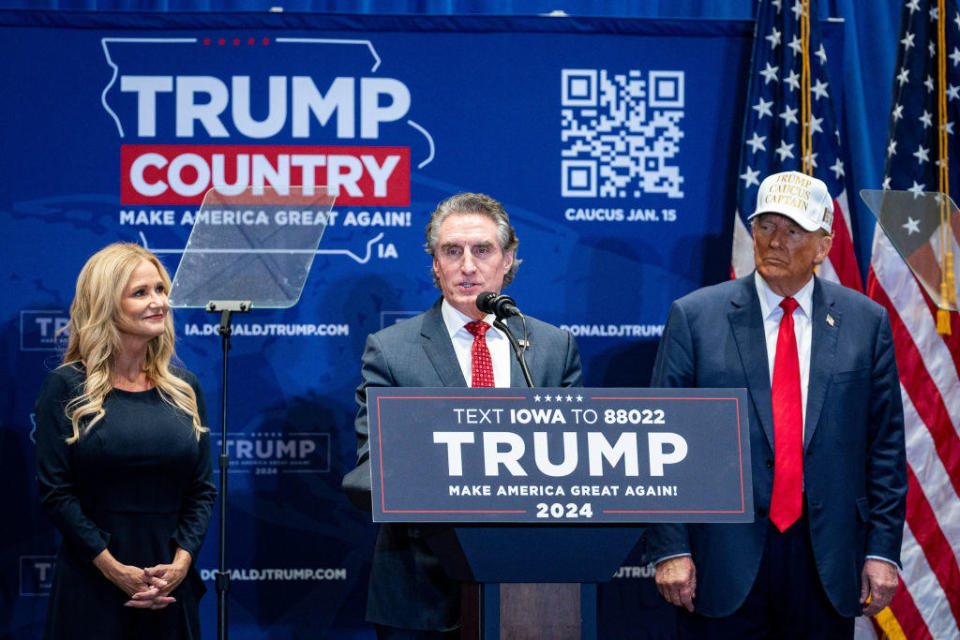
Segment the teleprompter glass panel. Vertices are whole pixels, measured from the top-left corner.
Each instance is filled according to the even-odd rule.
[[[950,196],[944,196],[944,208],[941,212],[941,193],[916,190],[861,190],[860,195],[872,212],[892,244],[918,279],[924,289],[938,307],[951,311],[957,309],[957,298],[956,283],[960,283],[960,251],[958,245],[960,234],[960,212]],[[943,257],[948,248],[952,248],[954,278],[952,283],[947,280]],[[945,292],[941,285],[945,280],[952,291]]]
[[[272,187],[246,187],[235,192],[226,187],[217,187],[206,193],[173,281],[170,298],[171,306],[183,308],[206,308],[210,301],[249,301],[256,308],[285,308],[293,306],[298,301],[321,239],[335,197],[328,195],[325,187],[306,186]]]

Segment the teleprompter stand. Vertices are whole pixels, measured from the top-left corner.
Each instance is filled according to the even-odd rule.
[[[222,348],[221,439],[218,463],[220,483],[219,536],[219,561],[216,579],[218,622],[217,639],[226,640],[228,632],[227,512],[229,456],[228,451],[228,353],[231,347],[232,319],[234,313],[248,313],[252,309],[291,308],[299,299],[325,227],[324,223],[305,226],[284,224],[288,217],[276,214],[289,208],[316,212],[312,219],[324,222],[334,202],[323,187],[253,187],[239,191],[214,188],[207,192],[173,280],[170,297],[170,306],[180,308],[203,308],[208,312],[220,314],[219,332]],[[208,220],[221,220],[228,217],[242,222],[238,224],[210,224]]]
[[[220,483],[220,499],[218,537],[218,569],[215,582],[217,597],[218,638],[227,638],[227,594],[229,590],[229,576],[226,557],[227,539],[226,521],[227,517],[228,473],[229,463],[227,423],[228,395],[228,356],[232,331],[232,313],[248,313],[251,308],[251,301],[222,301],[218,300],[207,303],[207,312],[220,313],[220,324],[218,332],[221,337],[222,358],[221,415],[221,446],[218,464]]]

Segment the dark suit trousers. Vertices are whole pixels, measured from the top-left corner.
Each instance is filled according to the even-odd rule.
[[[811,548],[807,515],[805,508],[802,517],[783,533],[769,523],[764,553],[756,580],[742,606],[730,616],[723,618],[711,618],[687,612],[683,607],[679,608],[678,625],[678,639],[683,640],[718,639],[741,640],[806,640],[813,638],[828,640],[849,640],[853,638],[854,619],[840,616],[829,601],[820,582]]]

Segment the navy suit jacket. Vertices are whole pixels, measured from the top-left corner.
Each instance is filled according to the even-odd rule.
[[[804,488],[814,559],[821,582],[834,608],[845,617],[859,616],[860,573],[867,554],[899,562],[907,486],[902,406],[891,330],[886,310],[856,291],[814,278],[811,357],[804,434]],[[691,553],[696,567],[695,611],[708,616],[726,616],[742,605],[757,575],[764,547],[774,475],[774,436],[769,369],[761,310],[753,275],[696,291],[674,302],[658,351],[651,387],[744,387],[748,389],[755,523],[739,524],[658,525],[647,530],[647,557],[654,561],[674,554]]]
[[[441,312],[442,297],[427,312],[369,335],[362,361],[362,381],[356,392],[358,411],[355,423],[358,446],[358,466],[344,477],[343,487],[357,508],[371,509],[366,391],[368,387],[467,387]],[[366,617],[369,622],[407,629],[450,630],[460,625],[460,585],[448,577],[424,540],[424,527],[404,524],[385,524],[380,526],[372,563]],[[581,367],[579,354],[572,334],[527,316],[526,321],[529,346],[524,357],[536,387],[581,386]],[[526,387],[525,381],[515,358],[511,358],[511,387]],[[523,337],[519,318],[509,318],[507,324],[517,337]]]

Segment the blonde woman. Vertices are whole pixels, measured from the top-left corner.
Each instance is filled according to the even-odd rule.
[[[207,529],[216,492],[213,481],[209,438],[202,392],[193,373],[170,366],[174,353],[174,329],[167,298],[171,279],[157,258],[139,245],[116,243],[94,254],[80,272],[70,313],[68,347],[62,364],[48,375],[36,402],[38,479],[41,504],[64,539],[58,553],[45,630],[46,639],[87,637],[100,639],[199,638],[198,600],[206,590],[193,564]]]

